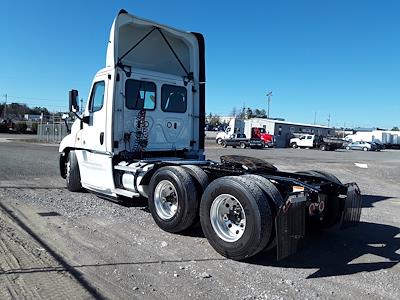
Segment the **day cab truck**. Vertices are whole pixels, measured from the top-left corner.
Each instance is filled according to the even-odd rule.
[[[237,260],[243,260],[260,252],[264,249],[276,249],[279,260],[297,251],[298,242],[305,234],[306,226],[325,228],[339,223],[344,227],[359,221],[361,208],[360,190],[355,183],[343,184],[333,175],[320,171],[308,171],[292,173],[279,170],[270,163],[256,158],[230,155],[222,156],[220,161],[205,160],[204,149],[205,100],[205,49],[203,36],[199,33],[183,31],[151,21],[139,18],[121,10],[112,25],[107,48],[106,67],[97,72],[93,80],[86,106],[82,115],[78,114],[78,91],[70,90],[70,109],[78,118],[71,127],[70,132],[62,141],[59,148],[60,156],[59,161],[61,176],[66,179],[66,185],[69,191],[80,192],[83,188],[102,197],[115,201],[134,201],[140,197],[148,198],[148,206],[155,223],[166,232],[177,233],[187,230],[199,220],[205,236],[214,249],[223,256]]]

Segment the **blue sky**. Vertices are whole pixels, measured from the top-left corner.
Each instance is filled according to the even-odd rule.
[[[207,102],[206,111],[226,116],[235,107],[247,106],[266,109],[266,92],[272,90],[271,116],[299,122],[313,122],[316,111],[319,124],[327,124],[328,115],[331,114],[331,126],[376,126],[387,127],[400,126],[400,1],[339,0],[335,1],[284,1],[144,1],[49,1],[21,1],[15,0],[0,2],[0,34],[2,41],[0,47],[0,102],[4,99],[3,94],[9,94],[8,102],[22,102],[32,105],[46,106],[53,110],[65,110],[67,106],[67,91],[72,88],[78,88],[81,97],[86,99],[93,75],[104,66],[107,41],[111,24],[119,9],[123,8],[136,15],[186,30],[202,32],[206,40]]]

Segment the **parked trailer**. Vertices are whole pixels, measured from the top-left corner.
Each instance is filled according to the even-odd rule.
[[[188,230],[199,218],[205,236],[214,249],[224,256],[237,260],[243,260],[267,249],[276,248],[278,260],[296,252],[300,239],[306,234],[306,227],[326,228],[338,223],[345,227],[359,222],[361,209],[361,194],[356,183],[343,184],[334,175],[321,171],[285,172],[262,160],[240,156],[222,156],[219,162],[205,160],[204,150],[205,96],[205,81],[204,40],[202,34],[182,31],[150,21],[138,18],[122,10],[115,19],[111,29],[107,52],[106,67],[95,75],[83,115],[78,115],[78,91],[70,90],[70,110],[80,118],[71,126],[71,133],[60,143],[60,174],[65,178],[68,191],[77,192],[84,188],[104,198],[120,201],[127,198],[133,201],[139,197],[146,197],[152,217],[161,229],[174,233]]]

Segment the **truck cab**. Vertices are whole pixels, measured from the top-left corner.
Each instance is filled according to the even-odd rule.
[[[310,171],[291,173],[281,171],[271,164],[257,158],[235,155],[222,155],[219,162],[206,160],[204,154],[205,84],[204,40],[202,34],[183,31],[140,18],[121,10],[112,24],[107,50],[106,66],[97,72],[93,80],[84,112],[79,114],[78,91],[72,89],[69,94],[70,112],[77,117],[68,134],[61,142],[59,163],[61,176],[66,179],[68,191],[75,192],[85,189],[112,201],[133,201],[140,197],[147,198],[148,208],[156,224],[163,230],[173,233],[183,232],[200,221],[205,236],[215,250],[226,257],[241,260],[251,257],[265,249],[277,248],[277,257],[281,259],[296,252],[299,238],[305,235],[305,216],[319,228],[332,226],[340,221],[344,225],[359,222],[361,208],[361,195],[355,182],[344,186],[334,175],[323,172]],[[243,120],[233,120],[226,134],[244,134]],[[240,140],[252,146],[252,139]]]
[[[69,150],[73,149],[80,167],[82,187],[116,197],[119,191],[115,175],[116,162],[134,158],[147,158],[174,157],[179,159],[204,160],[204,114],[205,90],[204,41],[202,34],[186,32],[133,16],[122,10],[115,19],[110,32],[106,60],[106,67],[98,71],[93,80],[84,113],[76,120],[71,129],[71,133],[61,142],[59,150],[64,155],[62,159],[66,161]],[[70,110],[77,110],[77,90],[70,93]]]

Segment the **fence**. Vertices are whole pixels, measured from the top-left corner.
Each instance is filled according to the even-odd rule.
[[[41,124],[38,125],[37,133],[37,137],[38,141],[40,141],[50,143],[55,143],[59,142],[68,134],[67,129],[67,128],[64,122],[63,123]],[[68,123],[69,127],[71,127],[73,123]]]

